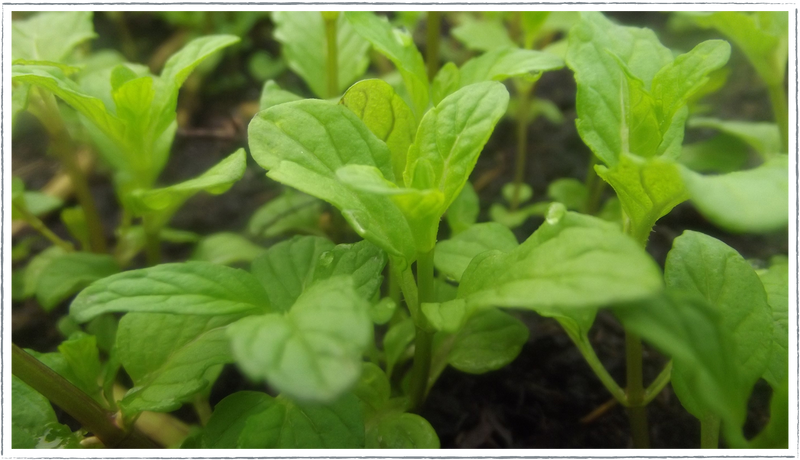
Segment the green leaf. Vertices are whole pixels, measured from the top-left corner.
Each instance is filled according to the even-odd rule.
[[[564,60],[552,54],[544,52],[510,47],[505,47],[490,51],[468,61],[462,67],[460,73],[460,86],[465,87],[475,83],[492,80],[501,81],[514,77],[523,77],[532,81],[538,80],[543,72],[559,69],[564,66]]]
[[[770,158],[776,154],[781,153],[780,133],[778,127],[775,123],[761,122],[750,122],[726,120],[702,117],[694,117],[689,120],[688,126],[694,128],[712,128],[742,141],[754,149],[765,159]]]
[[[246,154],[244,149],[240,149],[198,177],[164,188],[149,190],[141,190],[133,194],[140,212],[157,211],[170,214],[189,198],[200,191],[204,191],[215,195],[226,192],[232,185],[242,177],[246,168]]]
[[[630,301],[656,293],[662,289],[661,273],[655,262],[629,237],[620,232],[615,225],[592,217],[564,211],[563,205],[556,204],[551,208],[546,222],[522,244],[509,252],[493,251],[483,252],[474,258],[462,276],[457,300],[440,304],[423,304],[423,311],[437,330],[456,331],[474,311],[494,306],[531,309],[543,315],[555,315],[566,309],[576,310],[591,309],[615,303]]]
[[[788,157],[779,156],[754,169],[714,176],[704,176],[693,172],[684,167],[680,167],[680,173],[693,203],[704,216],[717,225],[731,232],[742,232],[759,233],[775,231],[785,228],[788,224]]]
[[[366,11],[347,11],[343,15],[350,23],[358,34],[370,42],[375,49],[393,62],[402,76],[404,83],[412,102],[411,105],[418,120],[428,107],[429,100],[427,71],[422,56],[414,44],[413,38],[409,33],[393,28],[384,18],[380,18],[374,13]]]
[[[788,321],[788,260],[775,257],[768,269],[757,271],[766,292],[768,303],[772,313],[773,325],[772,350],[768,368],[764,375],[765,380],[767,380],[775,391],[788,376],[788,332],[789,328]]]
[[[264,85],[262,91],[259,104],[259,110],[265,110],[273,106],[288,102],[300,100],[303,98],[288,91],[281,89],[279,85],[273,80],[268,80]]]
[[[416,122],[413,112],[388,83],[377,79],[371,79],[358,82],[349,88],[342,98],[341,103],[354,112],[377,138],[385,142],[390,151],[395,180],[398,185],[402,185],[402,179],[406,164],[406,157],[409,147],[414,141],[416,130]]]
[[[732,337],[735,346],[727,352],[736,362],[737,379],[744,399],[727,401],[731,405],[739,405],[745,410],[751,389],[767,368],[772,347],[773,321],[766,294],[757,275],[748,262],[733,249],[718,240],[697,232],[686,231],[675,240],[667,258],[665,270],[665,282],[670,289],[679,290],[699,295],[720,312],[722,330]],[[676,393],[690,412],[699,418],[712,409],[685,402],[684,394],[676,389]],[[684,370],[676,363],[679,374]],[[690,369],[685,372],[695,372]]]
[[[448,224],[451,230],[451,236],[456,235],[466,230],[476,223],[480,209],[478,196],[469,180],[464,186],[459,194],[447,210],[446,216]]]
[[[313,274],[313,282],[317,282],[341,275],[348,275],[352,277],[353,286],[358,294],[365,300],[371,300],[380,289],[383,279],[382,273],[387,261],[386,255],[381,249],[367,241],[361,241],[354,244],[340,244],[319,255]]]
[[[408,347],[414,340],[416,331],[412,318],[406,318],[406,319],[391,326],[383,338],[383,347],[386,359],[387,375],[391,378],[395,365],[398,363]]]
[[[477,313],[469,319],[456,336],[450,352],[447,359],[449,364],[460,371],[472,374],[480,374],[499,369],[507,365],[515,359],[528,339],[529,332],[527,326],[512,316],[497,309],[488,309]]]
[[[57,419],[53,408],[47,399],[17,377],[12,375],[12,388],[11,419],[12,449],[29,449],[36,448],[48,424],[57,423]]]
[[[691,14],[692,19],[701,26],[706,28],[713,27],[721,32],[741,48],[765,83],[769,85],[777,85],[783,82],[788,56],[788,14],[784,11],[756,12],[741,12],[728,11],[711,13],[697,13]]]
[[[81,247],[85,250],[89,250],[90,244],[90,237],[86,217],[82,207],[80,206],[76,206],[71,208],[67,208],[62,211],[60,216],[62,221],[65,225],[72,236],[81,243]]]
[[[672,161],[655,158],[644,160],[631,155],[622,155],[615,166],[610,168],[600,165],[595,166],[598,175],[613,187],[630,222],[632,236],[643,245],[647,242],[650,233],[656,221],[689,197],[678,165]]]
[[[642,82],[644,91],[649,90],[649,85],[656,73],[673,60],[671,51],[660,44],[652,30],[615,25],[598,12],[581,12],[581,20],[569,33],[569,46],[566,60],[567,64],[574,72],[577,85],[576,107],[578,115],[576,123],[580,135],[596,156],[609,166],[615,165],[620,154],[625,151],[628,144],[624,91],[628,85],[629,75]]]
[[[508,103],[508,93],[504,86],[497,82],[482,82],[462,88],[444,99],[440,104],[426,113],[419,126],[414,144],[409,149],[404,179],[406,186],[418,189],[437,189],[444,194],[441,216],[461,191],[477,161],[479,155],[490,136],[496,124],[504,113]]]
[[[253,243],[246,238],[236,233],[228,232],[220,232],[203,238],[198,243],[190,259],[191,260],[204,261],[224,265],[228,265],[241,262],[251,262],[265,252],[266,249]]]
[[[368,419],[385,406],[391,395],[391,386],[388,378],[381,368],[374,364],[365,361],[362,365],[362,373],[356,386],[354,387],[353,392],[362,402]]]
[[[370,311],[370,315],[374,324],[383,325],[390,321],[396,312],[398,306],[396,302],[389,297],[385,297],[372,304]]]
[[[27,265],[24,273],[23,290],[23,294],[24,298],[28,298],[36,294],[38,284],[42,273],[48,265],[58,258],[66,254],[65,250],[57,246],[50,246],[32,258]]]
[[[47,61],[62,62],[80,44],[97,36],[94,32],[92,20],[93,13],[88,11],[67,11],[63,12],[44,12],[36,14],[25,20],[18,20],[12,21],[12,59],[43,60]]]
[[[171,56],[166,62],[160,76],[162,80],[169,82],[179,88],[196,67],[200,65],[203,61],[218,51],[239,42],[241,38],[231,35],[209,35],[192,40],[179,51]]]
[[[376,138],[354,113],[345,107],[317,100],[305,100],[278,105],[259,113],[251,122],[248,129],[251,152],[255,160],[268,171],[268,176],[275,180],[327,201],[341,210],[345,218],[361,236],[380,247],[402,264],[410,264],[416,257],[416,247],[412,230],[403,213],[390,197],[357,191],[340,181],[336,171],[346,165],[361,165],[377,167],[385,180],[393,181],[394,177],[389,150],[383,142]]]
[[[520,226],[532,216],[544,216],[552,203],[548,202],[539,202],[520,208],[515,211],[511,211],[503,205],[498,203],[493,203],[489,209],[489,215],[491,220],[500,224],[510,229],[516,228]]]
[[[570,178],[562,178],[554,181],[549,184],[547,193],[549,198],[554,201],[562,203],[567,209],[574,210],[583,210],[588,196],[588,191],[584,183],[576,179]]]
[[[436,106],[447,96],[457,90],[461,87],[460,78],[460,72],[457,66],[451,62],[447,62],[437,73],[431,83],[430,95],[432,104]]]
[[[303,194],[287,188],[282,194],[272,199],[253,213],[248,224],[248,232],[254,236],[262,236],[266,238],[274,237],[289,232],[295,231],[322,236],[319,226],[323,203],[315,197]]]
[[[99,402],[103,403],[99,381],[102,371],[96,337],[79,332],[60,344],[57,349],[68,365],[74,378],[70,380],[85,393]]]
[[[303,292],[288,312],[247,318],[231,325],[228,330],[233,352],[237,362],[246,374],[255,379],[265,379],[276,389],[299,400],[326,402],[332,402],[354,385],[361,371],[362,354],[372,339],[373,327],[369,312],[369,304],[352,288],[352,281],[349,277],[341,276],[317,282]]]
[[[510,37],[506,28],[500,21],[484,20],[478,20],[465,16],[459,25],[451,29],[451,34],[458,40],[468,49],[478,51],[491,51],[498,48],[514,46],[515,44]]]
[[[257,279],[245,271],[204,262],[186,262],[178,264],[165,264],[143,269],[128,271],[99,280],[82,291],[71,304],[70,313],[81,323],[107,312],[143,312],[200,315],[255,314],[271,311],[269,299]]]
[[[521,183],[518,188],[519,190],[517,200],[518,203],[524,203],[530,200],[533,196],[533,191],[531,187],[527,184]],[[501,192],[506,202],[510,203],[514,201],[514,194],[517,188],[514,183],[507,183],[502,187]]]
[[[431,424],[419,415],[407,413],[393,413],[379,419],[377,423],[369,427],[366,432],[366,448],[371,449],[440,449],[439,439]]]
[[[474,257],[486,251],[497,250],[506,253],[519,246],[515,236],[507,227],[497,223],[481,223],[474,225],[448,240],[438,242],[434,254],[434,265],[438,270],[456,281],[460,281],[465,271]]]
[[[276,25],[275,38],[282,44],[282,53],[290,68],[302,78],[319,98],[328,98],[326,82],[327,41],[322,13],[311,11],[276,11],[271,14]],[[340,14],[337,23],[337,45],[338,93],[343,92],[347,87],[364,74],[369,64],[367,53],[369,45]]]
[[[330,449],[341,448],[364,448],[364,424],[359,401],[354,395],[348,395],[329,405],[308,405],[296,403],[281,395],[275,398],[263,393],[244,391],[229,395],[217,405],[201,436],[201,447],[206,448],[258,448],[301,449],[324,448]]]
[[[746,396],[739,384],[735,363],[730,352],[734,344],[732,338],[721,326],[722,319],[718,310],[707,304],[703,298],[686,292],[668,292],[663,295],[638,302],[614,307],[614,313],[622,322],[626,330],[633,332],[673,359],[672,386],[678,394],[691,396],[697,404],[710,408],[731,426],[740,427],[746,413],[746,406],[735,403]],[[682,397],[681,402],[689,409],[694,406],[687,406],[688,399]],[[726,429],[726,435],[736,430]]]
[[[784,380],[782,385],[775,387],[771,400],[770,407],[770,417],[769,422],[765,428],[751,441],[748,447],[758,449],[772,448],[785,449],[789,449],[789,384],[788,380]]]
[[[54,259],[42,269],[38,276],[38,280],[36,284],[36,294],[37,300],[46,311],[50,311],[69,297],[95,281],[118,273],[120,269],[114,258],[108,255],[79,252],[64,254]]]
[[[693,171],[702,172],[711,172],[726,173],[740,170],[744,166],[749,154],[747,145],[735,137],[724,134],[719,134],[707,140],[693,143],[682,146],[681,155],[676,160]],[[688,125],[692,126],[691,119]]]
[[[21,201],[26,210],[33,215],[38,217],[49,213],[63,206],[63,201],[59,198],[44,193],[33,191],[34,192],[25,191],[22,196],[22,200],[17,200],[15,204]],[[12,219],[19,219],[23,217],[18,215],[17,214],[12,207]]]
[[[334,249],[334,244],[325,238],[310,236],[296,236],[291,239],[272,246],[261,256],[255,259],[252,264],[251,272],[260,282],[268,296],[272,307],[278,311],[288,311],[305,289],[312,284],[315,270],[321,254]]]
[[[244,313],[229,315],[194,315],[151,313],[127,313],[120,321],[116,340],[117,356],[135,385],[119,403],[124,412],[131,414],[145,410],[163,412],[172,411],[210,384],[209,372],[213,366],[233,362],[225,326],[241,317]]]

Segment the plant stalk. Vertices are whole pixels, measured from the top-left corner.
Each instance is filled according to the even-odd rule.
[[[516,85],[518,92],[517,134],[517,143],[516,160],[513,195],[510,204],[510,211],[516,211],[519,205],[519,200],[520,190],[525,174],[527,155],[528,116],[530,111],[530,96],[533,91],[534,85],[524,83]]]
[[[17,212],[21,214],[24,220],[35,230],[50,241],[55,245],[60,247],[66,251],[71,252],[75,250],[73,245],[69,242],[64,240],[53,232],[37,217],[29,212],[28,210],[21,206],[17,206],[12,203],[12,205]]]
[[[411,375],[409,394],[411,411],[419,412],[426,396],[432,357],[432,347],[433,333],[429,331],[427,321],[421,311],[421,304],[427,302],[433,302],[435,298],[433,256],[435,251],[432,249],[426,253],[419,253],[417,259],[417,283],[419,294],[419,313],[415,321],[416,330],[414,360]]]
[[[161,263],[161,253],[160,232],[160,228],[153,228],[153,225],[148,221],[150,220],[148,216],[142,217],[145,236],[145,245],[146,259],[148,266],[154,266]]]
[[[626,363],[627,385],[626,392],[629,405],[628,410],[631,427],[631,431],[634,448],[645,449],[650,447],[649,434],[646,407],[644,403],[644,393],[642,373],[642,343],[640,338],[636,335],[628,331],[625,332],[626,352]]]
[[[591,345],[568,333],[568,334],[579,350],[595,374],[604,386],[612,395],[616,401],[626,408],[629,404],[627,394],[616,382],[599,359]]]
[[[649,404],[663,389],[671,379],[671,373],[673,364],[671,360],[665,365],[663,370],[647,388],[644,394],[644,405]]]
[[[717,449],[719,446],[720,420],[719,418],[713,415],[708,415],[701,420],[701,448],[706,449]]]
[[[599,209],[601,200],[606,184],[606,182],[599,177],[593,167],[598,164],[597,158],[592,153],[587,173],[585,183],[586,189],[588,193],[587,199],[584,208],[583,213],[591,215],[595,215]]]
[[[159,448],[152,441],[135,430],[126,433],[113,422],[113,414],[104,409],[90,397],[71,383],[16,345],[12,343],[12,373],[49,400],[63,409],[109,448]]]
[[[427,34],[426,51],[426,56],[427,72],[429,80],[432,81],[439,69],[439,56],[440,40],[441,18],[441,12],[437,11],[429,11],[427,14],[427,23],[426,30]]]
[[[52,147],[52,151],[62,164],[73,185],[76,197],[85,214],[89,234],[91,251],[97,253],[105,253],[107,248],[103,227],[86,179],[75,158],[75,146],[61,118],[57,103],[54,95],[48,91],[40,89],[39,91],[43,104],[41,113],[35,113],[49,134]]]
[[[786,93],[784,90],[783,83],[769,86],[768,90],[775,120],[779,128],[781,139],[781,153],[788,153],[788,103]]]
[[[325,25],[326,40],[327,46],[326,70],[327,76],[327,94],[329,98],[333,98],[339,95],[338,70],[338,62],[337,23],[339,12],[321,12]]]

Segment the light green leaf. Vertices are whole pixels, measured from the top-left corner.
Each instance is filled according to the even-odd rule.
[[[143,269],[128,271],[99,280],[82,291],[71,304],[70,313],[81,323],[107,312],[142,312],[205,315],[248,314],[264,313],[271,310],[269,299],[257,279],[245,271],[204,262],[187,262],[178,264],[165,264]]]
[[[231,35],[209,35],[192,40],[179,51],[171,56],[166,62],[160,76],[162,80],[173,84],[176,88],[180,87],[196,67],[213,54],[222,49],[239,42],[241,38]]]
[[[382,325],[388,323],[394,315],[398,306],[396,302],[389,297],[385,297],[372,304],[370,311],[370,313],[372,320],[375,324]]]
[[[201,436],[201,447],[206,448],[256,448],[301,449],[324,448],[330,449],[341,448],[364,448],[364,423],[359,401],[354,395],[348,395],[329,405],[304,405],[290,400],[281,395],[275,398],[263,393],[244,391],[229,395],[217,405]]]
[[[447,210],[446,216],[448,224],[451,230],[451,236],[457,235],[476,223],[480,209],[478,196],[469,180],[464,186],[459,194]]]
[[[616,306],[613,311],[627,330],[636,334],[673,359],[672,385],[677,394],[691,395],[697,404],[710,408],[722,418],[727,436],[737,430],[729,427],[740,427],[746,413],[746,407],[733,401],[741,401],[744,394],[738,380],[735,363],[730,352],[734,345],[733,340],[721,324],[720,312],[706,303],[702,297],[684,292],[670,292],[639,302]],[[686,398],[681,398],[682,404],[689,409]]]
[[[134,383],[134,387],[127,392],[120,405],[125,412],[131,414],[145,410],[163,412],[168,412],[179,408],[181,404],[211,384],[209,372],[213,366],[232,362],[228,337],[226,335],[226,326],[246,313],[230,315],[195,315],[152,313],[127,313],[120,321],[116,341],[117,357]]]
[[[259,106],[260,110],[265,110],[275,105],[278,105],[287,102],[291,102],[301,100],[302,97],[288,91],[281,89],[277,83],[273,80],[268,80],[263,87],[260,99]]]
[[[408,33],[392,27],[384,18],[380,18],[374,13],[366,11],[347,11],[343,15],[350,23],[358,34],[370,42],[375,49],[393,62],[402,76],[404,83],[412,102],[411,105],[418,120],[428,107],[429,97],[427,72],[422,56],[415,46],[412,36]]]
[[[366,300],[370,300],[376,295],[383,281],[382,273],[387,261],[387,256],[381,249],[367,241],[361,241],[354,244],[340,244],[319,255],[316,265],[313,271],[313,282],[315,282],[342,275],[349,275],[353,281],[353,286],[358,294]]]
[[[37,290],[37,286],[42,273],[49,264],[67,253],[63,248],[56,246],[50,246],[32,258],[26,267],[23,277],[23,297],[27,298],[35,295]]]
[[[322,236],[319,226],[323,203],[315,197],[303,194],[287,188],[282,194],[272,199],[253,213],[248,224],[248,230],[251,235],[269,238],[294,231]]]
[[[314,11],[276,11],[271,14],[276,25],[275,38],[282,44],[282,53],[290,68],[302,78],[319,98],[332,97],[327,92],[326,64],[327,60],[327,43],[323,15]],[[337,49],[338,91],[342,92],[356,80],[363,75],[369,64],[367,53],[369,45],[340,14],[337,23]]]
[[[532,216],[544,216],[552,203],[548,202],[539,202],[520,208],[515,211],[511,211],[503,205],[498,203],[493,203],[489,209],[489,216],[492,221],[500,224],[510,229],[516,228],[520,226]]]
[[[661,44],[652,30],[617,26],[598,12],[581,12],[581,20],[569,33],[569,46],[566,60],[567,64],[574,72],[578,90],[576,101],[578,119],[576,123],[580,135],[596,156],[609,166],[613,166],[628,144],[624,94],[628,79],[625,70],[633,77],[643,83],[643,90],[647,91],[653,78],[660,69],[673,61],[672,52]]]
[[[549,198],[554,201],[562,203],[567,209],[574,210],[583,210],[588,196],[588,191],[584,183],[574,178],[562,178],[554,181],[549,184],[547,193]]]
[[[476,310],[493,306],[531,309],[545,316],[556,315],[566,309],[576,310],[591,309],[615,303],[630,301],[656,293],[662,289],[661,273],[656,264],[635,241],[625,235],[613,224],[592,217],[564,211],[563,205],[555,204],[548,214],[548,220],[522,244],[509,252],[489,251],[476,255],[462,276],[457,300],[440,304],[423,304],[423,311],[434,326],[440,330],[455,331]]]
[[[688,126],[694,128],[712,128],[743,141],[753,148],[765,159],[770,158],[776,154],[781,152],[780,134],[778,126],[774,123],[762,122],[750,122],[726,120],[702,117],[694,117],[689,120]]]
[[[402,179],[406,164],[406,157],[409,147],[414,141],[416,130],[416,120],[412,111],[388,83],[377,79],[371,79],[358,82],[347,90],[342,98],[341,103],[354,112],[377,138],[385,142],[390,151],[395,180],[398,185],[402,185]]]
[[[754,169],[714,176],[704,176],[693,172],[684,167],[680,167],[680,173],[693,203],[703,215],[717,225],[731,232],[745,232],[760,233],[780,230],[788,226],[788,158],[781,155]]]
[[[465,271],[474,257],[486,251],[497,250],[506,253],[519,246],[515,236],[507,227],[497,223],[480,223],[472,226],[463,232],[447,240],[438,242],[434,254],[434,264],[436,269],[455,280],[460,281]]]
[[[305,100],[278,105],[259,113],[250,124],[248,131],[252,155],[259,164],[269,171],[268,177],[330,202],[341,210],[345,218],[361,236],[380,247],[401,264],[410,264],[416,257],[416,247],[411,227],[402,212],[389,196],[358,192],[340,182],[336,172],[345,165],[363,165],[377,167],[385,180],[393,181],[394,177],[389,150],[383,142],[376,138],[354,113],[345,107],[316,100]]]
[[[616,165],[610,168],[600,165],[595,166],[598,175],[613,187],[630,222],[632,236],[643,245],[647,242],[650,233],[656,221],[689,197],[678,165],[672,161],[655,158],[644,160],[631,155],[621,155]]]
[[[47,312],[51,310],[69,297],[95,281],[118,273],[120,269],[114,258],[108,255],[79,252],[64,254],[54,259],[39,273],[36,285],[36,299]]]
[[[488,309],[479,312],[470,318],[456,336],[450,352],[447,359],[449,364],[460,371],[472,374],[480,374],[499,369],[505,366],[515,359],[528,339],[528,329],[522,322],[510,315],[497,309]]]
[[[406,186],[421,189],[437,189],[445,195],[441,216],[461,191],[477,161],[479,155],[497,123],[504,113],[508,103],[508,93],[504,86],[497,82],[483,82],[465,87],[447,97],[436,107],[425,114],[418,129],[415,141],[409,149],[404,179]]]
[[[395,365],[398,363],[408,347],[414,340],[416,332],[412,318],[406,318],[406,319],[390,327],[383,339],[383,347],[386,358],[387,375],[391,378]]]
[[[453,62],[448,62],[438,71],[431,84],[430,95],[432,104],[436,106],[447,96],[457,90],[461,87],[460,78],[460,72],[457,66]]]
[[[334,401],[355,384],[360,374],[362,354],[372,339],[373,326],[369,313],[369,304],[352,288],[352,281],[349,277],[341,276],[317,282],[303,292],[288,312],[247,318],[231,325],[228,330],[234,357],[244,373],[255,379],[266,379],[271,386],[296,399],[323,403]]]
[[[707,140],[684,145],[681,150],[681,154],[677,159],[681,164],[696,172],[711,172],[726,173],[740,170],[744,166],[749,154],[747,145],[735,137],[724,134],[719,134]],[[692,126],[691,119],[688,125]]]
[[[775,257],[768,269],[757,272],[765,289],[773,320],[773,333],[772,350],[768,368],[764,375],[764,377],[776,391],[788,374],[788,275],[788,260]]]
[[[99,381],[102,371],[96,337],[80,332],[78,332],[58,346],[58,350],[61,355],[69,367],[74,378],[70,380],[85,393],[99,402],[103,403]]]
[[[22,202],[22,204],[27,211],[33,215],[38,217],[49,213],[63,206],[63,201],[59,198],[41,192],[31,191],[25,191],[22,196],[22,200],[15,200],[15,204]],[[12,219],[19,219],[23,217],[18,215],[12,207]]]
[[[520,183],[518,188],[514,183],[507,183],[502,187],[501,192],[506,202],[511,203],[514,201],[514,195],[516,190],[519,190],[517,198],[517,202],[521,204],[526,202],[530,200],[533,196],[533,190],[528,184]]]
[[[242,177],[246,168],[246,154],[244,149],[239,149],[216,165],[198,177],[167,187],[158,189],[137,191],[134,195],[137,204],[141,212],[158,211],[170,214],[189,198],[198,192],[203,191],[214,194],[220,194],[225,192],[237,181]]]
[[[38,13],[25,20],[18,20],[12,21],[12,59],[43,60],[47,61],[62,62],[80,44],[97,36],[94,32],[92,20],[93,13],[89,11],[66,11],[62,12],[44,12]]]
[[[489,20],[476,20],[469,16],[465,16],[459,25],[451,29],[451,34],[458,40],[468,49],[478,51],[491,51],[498,48],[505,47],[510,47],[515,45],[506,28],[501,22]]]
[[[538,80],[543,72],[559,69],[564,66],[564,60],[550,53],[510,47],[505,47],[490,51],[468,61],[462,67],[460,73],[460,86],[464,87],[476,83],[490,80],[501,81],[514,77],[523,77],[532,81]]]
[[[301,295],[312,283],[314,279],[314,271],[322,254],[334,249],[334,244],[325,238],[310,236],[297,236],[291,239],[272,246],[261,256],[255,259],[252,264],[251,272],[264,288],[272,307],[278,311],[288,311]]]
[[[765,292],[757,275],[750,265],[733,249],[716,239],[696,232],[687,231],[675,240],[667,258],[664,277],[668,288],[701,296],[707,303],[718,311],[721,317],[720,328],[733,339],[734,346],[726,351],[736,364],[736,379],[741,390],[740,399],[728,400],[728,404],[745,412],[748,398],[753,386],[767,368],[772,346],[772,317]],[[690,399],[684,398],[685,390],[692,390],[685,384],[676,386],[676,392],[685,407],[696,417],[701,418],[715,409],[697,403],[696,396],[689,394]],[[675,363],[676,374],[672,382],[682,379],[684,375],[698,372],[692,367],[683,368],[683,363]],[[737,426],[741,427],[742,418]]]
[[[12,384],[11,393],[12,397],[11,408],[11,448],[16,449],[30,449],[37,448],[51,425],[58,423],[53,407],[47,399],[17,377],[12,375]]]
[[[65,225],[72,236],[81,243],[83,249],[88,251],[90,246],[90,237],[86,217],[82,207],[80,206],[76,206],[71,208],[67,208],[62,211],[60,216],[62,221]]]
[[[381,368],[372,363],[364,362],[362,365],[362,373],[356,386],[354,387],[353,392],[362,402],[368,419],[372,418],[376,412],[383,408],[391,396],[391,386],[388,378]]]
[[[431,424],[419,415],[407,413],[392,413],[379,419],[376,423],[367,428],[366,435],[366,448],[371,449],[440,449],[439,439]]]
[[[253,243],[246,238],[236,233],[228,232],[220,232],[203,238],[198,243],[190,259],[191,260],[203,261],[226,265],[242,262],[251,262],[265,252],[266,249]]]

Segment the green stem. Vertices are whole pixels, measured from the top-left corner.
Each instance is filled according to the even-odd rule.
[[[97,253],[105,253],[107,248],[103,227],[93,198],[90,191],[86,178],[75,160],[75,147],[67,129],[61,118],[55,97],[51,92],[39,88],[39,92],[43,105],[41,111],[34,111],[48,132],[52,147],[52,151],[62,164],[73,185],[76,197],[85,214],[90,241],[91,251]]]
[[[771,101],[774,117],[780,131],[782,153],[788,153],[788,100],[782,82],[776,85],[772,85],[768,87],[769,96]]]
[[[706,449],[717,449],[719,446],[720,420],[718,417],[712,415],[708,415],[701,420],[701,448]]]
[[[416,412],[420,410],[426,396],[431,365],[433,333],[429,331],[428,325],[424,316],[420,311],[415,320],[416,329],[414,359],[411,375],[409,394],[411,410]],[[432,249],[426,253],[419,253],[417,259],[417,283],[419,295],[419,305],[426,302],[431,302],[435,301],[433,256],[435,251]]]
[[[527,84],[517,84],[518,94],[517,135],[517,142],[516,161],[513,193],[509,208],[512,212],[518,210],[520,189],[524,179],[527,156],[527,147],[528,117],[530,110],[530,96],[535,85]]]
[[[604,386],[621,405],[627,407],[629,404],[627,395],[623,389],[616,382],[599,359],[590,343],[586,340],[582,340],[574,336],[568,332],[568,334],[579,350],[584,357],[586,361]]]
[[[31,227],[54,244],[69,252],[74,251],[74,246],[69,242],[62,239],[49,229],[39,218],[32,214],[24,207],[12,203],[13,207]]]
[[[588,194],[584,209],[585,214],[593,215],[598,211],[603,192],[607,183],[604,180],[600,179],[595,170],[594,167],[598,162],[596,157],[592,154],[586,177],[585,183]]]
[[[673,364],[671,359],[666,365],[662,371],[656,378],[647,388],[644,393],[644,405],[649,404],[663,389],[670,380],[671,378],[671,373]]]
[[[154,266],[161,263],[161,253],[160,232],[160,228],[156,228],[150,223],[150,219],[146,215],[143,219],[143,224],[145,236],[145,246],[146,258],[148,266]]]
[[[441,13],[437,11],[431,11],[427,13],[427,23],[426,30],[427,34],[426,51],[426,59],[428,78],[432,81],[439,69],[439,58],[441,18]]]
[[[200,395],[198,395],[193,402],[193,406],[202,426],[206,426],[212,414],[212,410],[207,397]]]
[[[337,23],[339,12],[321,12],[324,19],[327,48],[326,69],[327,77],[327,92],[329,98],[333,98],[339,95],[338,70],[338,62]]]
[[[16,345],[12,344],[12,373],[17,377],[65,411],[95,436],[101,440],[106,447],[113,448],[158,448],[153,442],[136,431],[125,432],[114,424],[112,413],[104,409],[90,397],[71,383]]]
[[[640,338],[636,335],[626,330],[625,335],[626,351],[627,397],[629,405],[628,409],[634,448],[644,449],[649,448],[649,434],[646,410],[644,403],[644,393],[642,373],[642,343]]]

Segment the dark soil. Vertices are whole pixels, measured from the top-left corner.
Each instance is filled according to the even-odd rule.
[[[631,448],[627,415],[618,404],[589,423],[580,420],[612,399],[557,322],[529,313],[515,313],[530,329],[530,338],[517,359],[506,368],[483,375],[469,375],[447,368],[431,392],[422,414],[434,426],[445,448]],[[251,82],[235,91],[199,95],[199,108],[192,114],[190,127],[183,127],[176,137],[171,158],[159,181],[168,185],[197,175],[240,147],[246,147],[246,120],[238,113],[241,102],[257,100],[260,89],[257,83]],[[590,153],[575,131],[574,85],[570,70],[547,73],[537,85],[536,96],[552,100],[564,112],[565,122],[557,127],[540,118],[530,124],[526,180],[533,187],[535,200],[546,198],[547,184],[559,177],[585,179]],[[263,170],[250,159],[244,178],[221,196],[199,195],[189,200],[172,221],[170,226],[204,235],[222,231],[243,231],[252,212],[281,192],[279,186],[265,177]],[[771,255],[788,253],[787,232],[768,235],[729,235],[710,225],[688,204],[682,204],[658,222],[647,249],[662,266],[673,239],[687,229],[698,230],[725,241],[747,258],[766,260]],[[669,386],[647,407],[653,448],[696,448],[699,444],[699,422],[684,410]],[[772,116],[763,87],[738,51],[734,50],[732,74],[740,75],[708,101],[722,108],[722,117],[767,121]],[[471,180],[477,182],[490,170],[497,176],[479,191],[482,209],[480,221],[486,221],[489,204],[501,201],[500,188],[513,178],[515,140],[513,119],[502,120],[479,161]],[[57,319],[68,312],[67,303],[45,316],[35,300],[12,303],[12,340],[19,345],[42,351],[53,351],[62,339],[56,328]],[[56,162],[44,155],[46,142],[35,120],[28,120],[14,136],[12,170],[23,177],[31,190],[41,187],[58,169]],[[624,332],[610,313],[600,312],[590,337],[600,359],[618,382],[624,382]],[[109,238],[120,217],[111,185],[101,169],[89,177]],[[669,46],[704,40],[703,31],[689,38],[672,36],[664,28],[666,17],[658,13],[614,13],[624,23],[654,27]],[[233,366],[227,366],[214,388],[211,398],[212,405],[234,391],[264,388],[247,382]],[[769,387],[761,382],[754,393],[746,432],[755,434],[768,420]],[[645,383],[658,375],[665,361],[656,351],[645,349]],[[191,245],[164,244],[164,261],[184,260],[191,255]],[[515,232],[521,242],[542,223],[534,217]],[[56,213],[45,220],[59,235],[68,236]],[[178,413],[189,422],[196,421],[190,409]],[[14,237],[14,243],[33,233],[27,230]],[[153,36],[166,37],[159,24]],[[48,246],[41,240],[33,253]],[[156,47],[157,41],[145,41],[145,47]],[[702,137],[703,133],[690,133],[687,139]],[[112,27],[99,18],[99,28]],[[351,239],[352,232],[339,239]],[[134,267],[144,264],[137,258]]]

